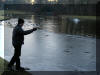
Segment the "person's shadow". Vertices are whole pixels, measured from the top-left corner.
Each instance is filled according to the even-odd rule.
[[[34,75],[30,73],[25,71],[19,72],[21,71],[5,71],[0,75]]]

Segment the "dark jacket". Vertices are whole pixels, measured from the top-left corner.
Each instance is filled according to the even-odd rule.
[[[15,27],[13,30],[12,43],[14,45],[20,45],[24,44],[24,35],[30,34],[31,33],[37,29],[33,29],[25,31],[24,31],[20,25],[18,25],[16,26]]]

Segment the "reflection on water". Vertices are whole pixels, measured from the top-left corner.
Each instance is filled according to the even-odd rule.
[[[25,17],[24,15],[25,21],[25,23],[27,27],[30,26],[32,27],[29,28],[33,27],[30,25],[37,24],[41,25],[39,26],[41,27],[45,30],[50,31],[57,33],[63,33],[73,35],[89,36],[95,37],[96,35],[96,20],[83,19],[73,18],[65,16],[41,16],[37,15],[39,16],[33,15],[31,16],[27,16]],[[12,25],[17,24],[17,21],[12,19],[11,21]]]
[[[96,21],[94,20],[80,19],[76,18],[76,19],[64,16],[34,16],[34,18],[35,22],[41,24],[41,28],[42,27],[47,30],[50,31],[52,31],[58,33],[64,33],[74,35],[90,36],[95,36],[96,28]]]

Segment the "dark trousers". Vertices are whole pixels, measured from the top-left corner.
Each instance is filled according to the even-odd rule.
[[[15,49],[14,51],[14,55],[11,60],[9,64],[7,65],[10,67],[11,67],[15,64],[13,63],[16,63],[16,68],[19,68],[20,66],[20,62],[21,50],[21,46],[23,45],[13,45]]]

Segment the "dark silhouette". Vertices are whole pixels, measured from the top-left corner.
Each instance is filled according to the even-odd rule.
[[[26,35],[32,33],[32,32],[37,30],[37,28],[34,28],[30,30],[24,31],[22,28],[22,27],[24,24],[24,20],[23,19],[19,19],[18,22],[18,23],[13,30],[12,43],[14,47],[15,51],[14,49],[14,55],[11,60],[9,64],[8,65],[8,69],[12,70],[12,66],[13,66],[15,62],[16,64],[16,70],[26,70],[20,66],[20,60],[21,52],[21,48],[24,43],[24,35]]]
[[[0,75],[34,75],[32,71],[32,73],[24,71],[5,71]]]

